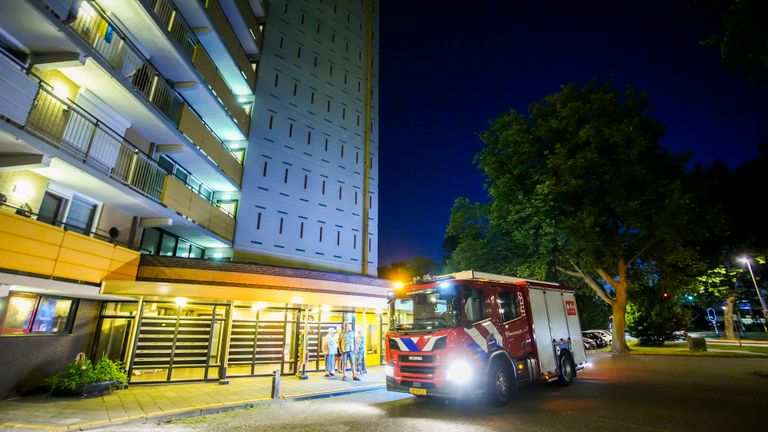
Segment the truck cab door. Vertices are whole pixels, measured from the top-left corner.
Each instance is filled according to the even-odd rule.
[[[525,315],[525,308],[520,306],[523,304],[523,296],[519,288],[498,291],[496,298],[497,308],[500,319],[501,325],[500,329],[504,340],[503,343],[505,349],[512,358],[520,358],[532,351],[532,341],[529,327]]]

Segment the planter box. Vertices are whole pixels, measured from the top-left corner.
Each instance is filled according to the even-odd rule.
[[[87,384],[76,389],[63,389],[55,388],[50,391],[53,396],[76,396],[85,397],[96,394],[101,395],[119,384],[115,381],[105,381],[103,382],[93,383]]]

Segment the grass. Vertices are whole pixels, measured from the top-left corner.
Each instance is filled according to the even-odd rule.
[[[686,342],[667,342],[664,346],[658,347],[650,347],[638,345],[638,341],[633,341],[629,343],[631,350],[631,354],[638,355],[666,355],[689,356],[726,357],[738,358],[753,357],[768,358],[768,346],[751,346],[723,345],[707,341],[708,351],[692,351],[688,349]],[[610,352],[610,347],[594,351],[603,352]]]

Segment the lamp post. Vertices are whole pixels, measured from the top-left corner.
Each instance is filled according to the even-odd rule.
[[[766,321],[768,319],[768,309],[759,289],[751,267],[750,261],[748,257],[742,257],[738,259],[747,265],[749,271],[761,305],[763,315]],[[768,329],[764,321],[763,325],[765,333],[768,333]]]

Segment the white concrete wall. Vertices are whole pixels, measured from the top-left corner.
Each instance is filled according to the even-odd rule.
[[[277,0],[271,2],[265,34],[244,175],[235,246],[236,250],[285,258],[350,272],[362,272],[362,249],[367,246],[362,238],[362,212],[369,198],[363,196],[364,133],[367,44],[367,11],[359,1],[320,2],[309,0],[295,1]],[[369,273],[374,275],[378,264],[378,134],[377,85],[374,85],[371,150],[373,160],[370,185],[370,236]]]

